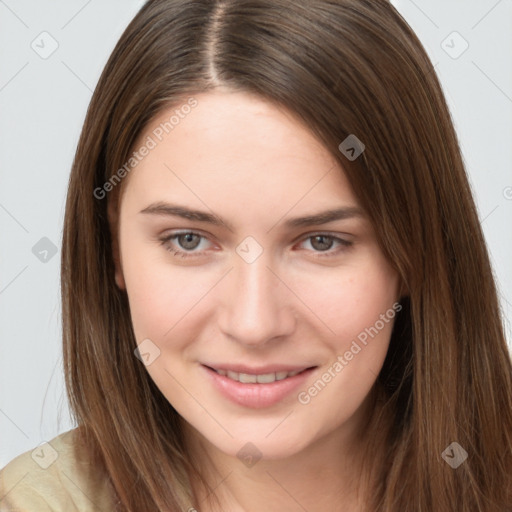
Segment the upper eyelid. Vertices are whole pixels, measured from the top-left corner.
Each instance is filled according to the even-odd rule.
[[[320,230],[315,231],[309,231],[311,232],[301,234],[300,236],[294,239],[294,243],[298,241],[304,240],[316,236],[328,236],[334,239],[343,240],[348,242],[352,240],[348,240],[354,236],[352,234],[346,233],[331,232],[327,230],[324,231]],[[349,238],[349,239],[344,240],[344,237]]]

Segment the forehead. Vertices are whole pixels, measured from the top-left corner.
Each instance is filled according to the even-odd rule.
[[[244,92],[216,91],[194,95],[195,104],[194,108],[182,108],[185,103],[168,108],[151,121],[135,143],[134,151],[146,144],[152,147],[130,173],[125,196],[142,207],[147,203],[159,200],[180,201],[194,207],[207,206],[213,209],[220,209],[228,215],[244,212],[273,217],[299,204],[303,210],[320,206],[353,205],[357,202],[338,162],[305,125],[295,116],[283,109],[256,96]]]

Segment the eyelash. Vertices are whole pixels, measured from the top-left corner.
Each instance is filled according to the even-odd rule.
[[[172,240],[184,235],[190,234],[199,236],[202,239],[206,239],[206,237],[194,231],[183,231],[181,232],[177,232],[159,239],[161,243],[167,251],[171,252],[175,256],[183,258],[202,256],[205,251],[185,251],[166,246]],[[316,255],[316,257],[332,257],[349,248],[354,244],[354,243],[326,233],[319,232],[309,235],[301,240],[300,243],[318,236],[323,236],[339,243],[341,247],[334,251],[328,249],[325,251],[313,251]]]

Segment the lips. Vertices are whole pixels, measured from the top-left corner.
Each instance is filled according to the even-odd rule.
[[[209,365],[201,364],[202,373],[224,397],[241,406],[253,408],[260,408],[269,407],[277,404],[299,387],[304,387],[317,367],[306,366],[286,367],[273,365],[259,368],[236,365]],[[251,373],[235,371],[231,368],[238,369],[242,368]],[[284,372],[284,378],[278,380],[277,375],[281,377]],[[279,371],[268,371],[276,368]],[[222,375],[223,371],[227,375]]]

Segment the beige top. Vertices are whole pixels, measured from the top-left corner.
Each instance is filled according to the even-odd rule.
[[[73,452],[74,428],[59,435],[48,442],[20,455],[7,464],[0,472],[0,512],[114,512],[114,504],[104,476],[95,471],[85,461],[77,460]]]

